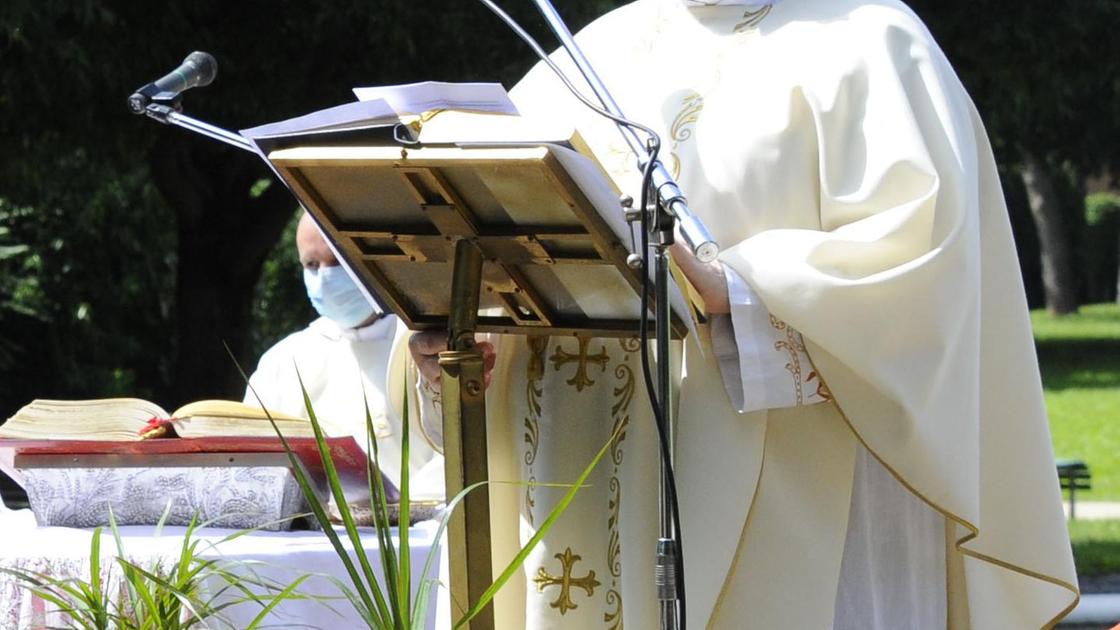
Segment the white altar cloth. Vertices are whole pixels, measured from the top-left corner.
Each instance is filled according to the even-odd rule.
[[[349,576],[323,532],[309,531],[283,532],[255,532],[230,541],[219,542],[235,530],[202,529],[196,531],[195,538],[202,541],[198,548],[206,557],[249,562],[258,576],[286,584],[303,573],[323,574],[308,579],[298,588],[303,594],[338,597],[342,594],[326,575],[331,575],[349,586]],[[29,510],[9,511],[0,507],[0,566],[48,573],[55,577],[68,576],[88,578],[90,547],[93,530],[37,526]],[[333,599],[323,602],[312,599],[286,600],[272,612],[264,625],[268,627],[346,629],[365,627],[347,599]],[[58,623],[49,612],[54,606],[33,596],[12,575],[0,574],[0,630],[37,630]],[[153,536],[155,527],[145,526],[120,527],[125,554],[145,567],[143,561],[178,557],[185,527],[165,527],[159,537]],[[414,593],[418,584],[425,559],[437,546],[433,544],[438,523],[428,520],[409,529]],[[235,628],[244,628],[260,610],[258,605],[243,602],[222,612]],[[375,572],[380,572],[377,535],[372,528],[362,528],[362,542]],[[107,559],[117,554],[116,545],[111,532],[106,527],[101,536],[101,557]],[[436,620],[436,596],[429,607],[428,629],[446,625],[446,597],[441,603],[440,620]],[[437,577],[445,570],[437,559],[433,561],[432,576]]]

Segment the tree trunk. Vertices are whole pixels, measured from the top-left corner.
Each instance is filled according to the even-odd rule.
[[[1038,234],[1044,292],[1047,310],[1052,314],[1060,315],[1074,313],[1078,311],[1077,284],[1072,263],[1069,238],[1063,224],[1061,203],[1051,176],[1044,163],[1028,152],[1024,152],[1024,164],[1022,176],[1032,217]]]
[[[246,372],[252,372],[257,357],[247,357],[253,293],[263,263],[298,205],[282,184],[275,182],[261,195],[253,199],[249,190],[258,179],[274,177],[256,158],[209,140],[177,137],[162,140],[149,160],[156,185],[164,199],[175,209],[178,221],[178,253],[175,317],[176,354],[172,376],[172,390],[162,402],[170,408],[201,398],[241,398],[246,386],[227,350],[226,344]]]

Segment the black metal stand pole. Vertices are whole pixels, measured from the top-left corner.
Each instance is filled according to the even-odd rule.
[[[672,241],[672,230],[670,226],[668,239],[659,239],[655,246],[655,258],[654,272],[656,312],[655,319],[656,377],[663,432],[668,438],[670,455],[675,443],[675,416],[671,394],[669,339],[670,310],[669,303],[669,273],[668,246]],[[679,625],[677,570],[678,565],[679,543],[678,533],[675,529],[670,502],[669,474],[673,463],[662,456],[660,466],[659,502],[660,510],[660,536],[657,544],[655,574],[658,598],[661,609],[661,629],[666,630],[676,630]]]

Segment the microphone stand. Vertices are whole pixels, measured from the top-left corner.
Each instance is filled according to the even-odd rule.
[[[143,111],[147,116],[162,123],[174,125],[247,151],[256,154],[257,150],[254,144],[242,136],[186,115],[179,110],[179,95],[175,93],[174,98],[162,98],[158,96],[152,99],[152,102],[146,105]]]
[[[701,262],[712,262],[719,253],[718,245],[701,220],[692,213],[680,188],[662,163],[656,162],[651,180],[660,202],[680,225],[680,231],[686,245]],[[625,118],[621,110],[584,55],[563,20],[548,0],[533,0],[566,51],[572,59],[606,111],[620,118]],[[628,126],[618,125],[618,129],[634,153],[639,159],[639,172],[644,166],[649,157],[648,150],[635,131]]]
[[[651,240],[655,249],[654,281],[655,285],[655,326],[657,362],[657,398],[662,411],[663,433],[668,439],[668,450],[671,456],[675,440],[669,363],[669,271],[668,248],[673,242],[675,224],[679,221],[681,234],[690,251],[703,263],[714,260],[719,251],[718,246],[704,225],[689,209],[683,193],[665,167],[659,161],[652,168],[652,187],[656,194],[653,217],[650,223]],[[655,580],[660,608],[662,630],[676,630],[681,624],[677,578],[680,532],[676,532],[669,505],[668,472],[673,464],[662,456],[659,495],[660,536],[656,547]],[[533,0],[539,10],[593,91],[605,110],[619,118],[626,118],[576,43],[570,31],[549,0]],[[639,160],[638,169],[643,169],[651,157],[646,147],[632,128],[619,124],[618,129]],[[636,212],[647,212],[648,208],[636,208]]]

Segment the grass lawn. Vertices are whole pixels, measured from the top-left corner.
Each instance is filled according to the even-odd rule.
[[[1077,520],[1069,523],[1070,534],[1078,575],[1082,577],[1120,573],[1120,520]]]
[[[1092,472],[1092,490],[1079,492],[1079,499],[1093,501],[1120,501],[1120,307],[1114,304],[1084,305],[1079,314],[1054,319],[1043,311],[1033,311],[1032,316],[1055,453],[1058,458],[1074,458],[1084,460]],[[1088,576],[1120,572],[1120,521],[1080,521],[1070,522],[1070,533],[1079,575]]]
[[[1114,304],[1084,305],[1079,314],[1054,319],[1043,311],[1034,311],[1032,315],[1055,453],[1058,458],[1074,458],[1084,460],[1092,472],[1092,490],[1078,494],[1086,500],[1120,501],[1120,307]]]

